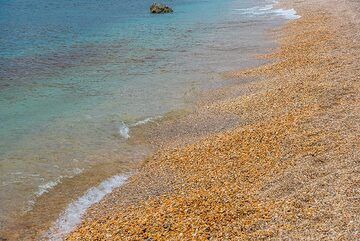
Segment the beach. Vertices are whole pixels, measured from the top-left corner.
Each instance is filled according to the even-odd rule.
[[[143,159],[152,154],[160,143],[151,130],[184,116],[191,112],[201,92],[225,85],[233,80],[225,80],[221,74],[225,71],[259,65],[267,60],[255,59],[252,55],[269,52],[275,45],[274,40],[266,36],[266,30],[276,27],[297,16],[285,9],[273,7],[273,1],[263,0],[217,0],[213,1],[163,0],[177,10],[171,14],[153,15],[148,10],[153,1],[110,0],[104,1],[91,0],[57,1],[33,0],[25,4],[24,0],[0,2],[0,126],[0,238],[23,240],[35,239],[68,214],[72,217],[62,228],[76,225],[87,208],[117,187],[121,186],[126,178],[138,171]],[[190,129],[189,125],[182,128],[183,135]],[[197,9],[205,10],[198,13]]]
[[[99,26],[89,26],[90,32],[81,29],[85,41],[65,50],[50,52],[35,58],[36,68],[25,71],[29,57],[15,57],[16,61],[8,65],[0,77],[13,81],[22,88],[28,88],[46,101],[49,97],[49,105],[27,96],[18,103],[16,97],[21,91],[12,86],[3,96],[4,127],[2,135],[9,138],[0,143],[0,159],[4,158],[1,192],[4,216],[0,221],[0,240],[281,240],[360,240],[359,168],[360,164],[360,98],[359,94],[360,66],[360,4],[354,0],[273,1],[175,2],[175,13],[157,18],[145,12],[135,13],[132,5],[124,17],[112,8],[114,3],[106,3],[98,14],[111,13],[101,20],[107,28],[99,30]],[[18,122],[17,113],[27,102],[35,104],[29,112],[40,113]],[[81,2],[79,10],[85,16],[95,9],[98,2]],[[191,17],[194,7],[209,7],[204,13]],[[23,87],[23,77],[35,82]],[[10,47],[1,61],[14,54]],[[26,132],[35,124],[41,129]],[[20,212],[24,203],[29,210]],[[6,106],[8,100],[15,108]],[[47,63],[45,74],[42,63]],[[53,99],[56,107],[51,109]],[[23,129],[17,127],[25,122]],[[105,41],[98,36],[107,36]],[[64,89],[65,95],[58,95]]]
[[[233,84],[208,92],[212,94],[200,102],[196,110],[179,120],[164,122],[161,130],[154,127],[150,134],[157,138],[158,151],[144,162],[138,172],[131,176],[126,183],[89,209],[80,225],[65,238],[69,240],[306,240],[332,239],[337,240],[359,240],[359,139],[359,74],[360,6],[358,2],[329,0],[293,1],[282,1],[280,5],[295,9],[302,18],[291,21],[281,28],[269,33],[277,39],[279,46],[274,52],[260,57],[271,61],[257,68],[226,72],[225,77],[234,79]],[[184,127],[188,127],[186,133],[181,133]]]

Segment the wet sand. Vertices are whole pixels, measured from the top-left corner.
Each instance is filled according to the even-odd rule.
[[[154,139],[158,149],[127,182],[89,210],[82,224],[68,236],[67,240],[240,240],[278,239],[311,240],[327,239],[356,240],[360,238],[359,192],[360,108],[359,87],[360,71],[360,4],[356,1],[344,0],[298,1],[289,0],[281,3],[294,8],[303,17],[269,33],[278,40],[280,47],[270,54],[259,57],[269,59],[271,63],[258,68],[225,73],[226,77],[233,79],[233,83],[203,96],[195,110],[175,122],[173,117],[149,128],[145,134]]]

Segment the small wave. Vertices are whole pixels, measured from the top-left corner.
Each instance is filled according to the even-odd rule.
[[[235,9],[233,10],[238,11],[242,14],[251,15],[262,15],[267,13],[268,11],[274,9],[273,4],[268,4],[270,5],[263,6],[259,6],[248,8],[239,9]]]
[[[52,180],[38,186],[38,190],[33,194],[36,195],[27,201],[27,205],[24,207],[24,211],[27,212],[31,211],[36,202],[36,199],[43,195],[43,194],[47,193],[52,189],[62,182],[62,179],[65,178],[72,178],[77,175],[81,174],[84,170],[83,168],[76,168],[66,171],[69,173],[66,175],[62,175],[58,177],[54,180]]]
[[[153,122],[157,119],[161,118],[161,116],[157,116],[155,117],[149,117],[142,120],[138,121],[133,124],[129,125],[129,126],[122,122],[121,123],[118,128],[119,132],[119,135],[126,139],[130,138],[130,128],[146,124],[146,123]]]
[[[84,170],[85,169],[79,168],[73,168],[75,169],[67,170],[68,174],[63,176],[62,175],[57,178],[54,180],[53,180],[41,185],[39,185],[38,190],[39,191],[35,192],[36,197],[39,197],[44,194],[47,193],[53,188],[59,184],[60,184],[62,179],[65,178],[72,178],[77,175],[81,174]]]
[[[136,127],[134,126],[137,126],[141,125],[151,122],[153,122],[157,119],[161,118],[161,116],[157,116],[155,117],[150,117],[143,120],[141,120],[137,122],[130,126]]]
[[[272,12],[278,16],[280,16],[286,19],[292,20],[293,19],[298,19],[302,16],[296,14],[298,13],[293,9],[276,9]]]
[[[61,176],[59,177],[54,181],[50,181],[44,184],[40,185],[39,184],[38,190],[39,191],[35,192],[36,197],[39,197],[44,194],[50,191],[50,189],[54,188],[56,186],[60,183],[61,183],[61,179],[64,177]]]
[[[121,136],[126,139],[127,139],[131,136],[129,134],[130,130],[129,127],[123,122],[119,125],[118,129],[120,137]]]
[[[105,195],[109,194],[114,189],[123,185],[128,178],[128,175],[116,175],[102,182],[99,186],[91,188],[82,196],[72,203],[70,203],[66,209],[55,222],[52,228],[46,233],[44,238],[54,241],[61,240],[64,236],[72,231],[77,225],[81,223],[82,217],[88,208],[94,204],[97,203],[103,199]]]
[[[278,9],[274,8],[274,5],[278,2],[274,0],[273,4],[269,4],[264,6],[258,6],[249,8],[239,9],[234,9],[234,10],[239,12],[240,14],[257,16],[258,15],[263,15],[272,14],[276,16],[282,17],[282,18],[291,20],[292,19],[297,19],[301,17],[302,16],[297,15],[297,12],[293,9]]]

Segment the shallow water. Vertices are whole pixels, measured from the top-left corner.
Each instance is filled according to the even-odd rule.
[[[61,189],[64,197],[70,195],[73,183],[66,189],[57,187],[67,179],[94,172],[88,170],[102,165],[108,168],[101,175],[105,176],[128,170],[131,161],[141,159],[147,152],[147,147],[130,144],[131,128],[152,121],[175,109],[187,108],[198,91],[216,84],[221,72],[253,65],[260,62],[249,57],[265,51],[275,44],[266,38],[266,30],[283,23],[285,19],[296,18],[294,11],[274,9],[272,1],[254,0],[176,0],[167,2],[176,10],[173,14],[155,16],[148,13],[148,7],[153,1],[141,0],[107,0],[103,1],[87,0],[66,1],[24,0],[0,0],[0,193],[0,226],[4,226],[12,219],[31,211],[44,194]],[[42,201],[50,209],[53,204]],[[82,183],[92,183],[85,178]]]

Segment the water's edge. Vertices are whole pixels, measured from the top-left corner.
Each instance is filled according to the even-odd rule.
[[[60,240],[80,223],[83,216],[88,208],[102,200],[106,195],[110,193],[115,189],[125,184],[130,175],[129,173],[137,170],[144,158],[153,152],[147,141],[141,140],[143,139],[132,135],[134,131],[136,134],[136,129],[147,128],[147,125],[157,124],[158,126],[168,114],[151,116],[138,120],[129,122],[121,121],[117,126],[117,138],[121,138],[121,143],[126,147],[126,151],[115,151],[109,154],[100,154],[108,159],[116,159],[103,164],[111,168],[117,164],[117,169],[109,171],[104,167],[100,171],[99,163],[91,167],[90,170],[85,171],[81,168],[77,168],[70,169],[69,174],[64,175],[40,185],[34,196],[39,200],[35,200],[30,204],[35,207],[31,215],[39,216],[33,213],[40,209],[43,213],[44,208],[39,206],[43,205],[49,200],[53,200],[56,196],[55,192],[61,191],[66,186],[77,185],[76,180],[80,179],[83,184],[82,191],[76,194],[76,199],[72,193],[71,203],[63,207],[63,211],[56,218],[50,218],[52,223],[50,229],[46,231],[42,238],[50,240]],[[233,9],[234,14],[252,15],[255,17],[270,14],[285,20],[297,19],[299,17],[294,9],[280,9],[275,7],[276,2],[261,7],[241,9]],[[91,188],[86,188],[86,183],[90,183],[88,179],[92,177],[96,172],[98,167],[101,174],[94,180]],[[110,156],[115,153],[121,155],[121,157]],[[139,153],[133,156],[134,151]],[[47,213],[45,207],[45,211],[42,215]],[[25,222],[24,226],[28,225]],[[22,229],[21,224],[19,229]]]
[[[64,220],[64,215],[68,216],[72,209],[73,211],[73,206],[81,202],[81,200],[90,194],[87,193],[92,192],[93,188],[91,188],[86,194],[78,199],[75,203],[71,203],[66,210],[56,222],[54,226],[48,232],[46,237],[50,240],[61,240],[61,237],[65,236],[75,229],[77,225],[81,223],[81,218],[89,207],[99,201],[106,196],[100,194],[101,198],[90,204],[92,205],[87,205],[85,209],[81,209],[81,212],[77,212],[80,217],[76,217],[76,222],[68,222],[63,228],[62,222],[59,222],[59,220]],[[279,3],[275,0],[273,4],[266,5],[266,7],[253,8],[249,9],[234,9],[237,11],[244,13],[250,13],[256,15],[260,15],[265,13],[265,11],[270,11],[279,16],[287,20],[295,20],[301,17],[297,13],[294,9],[289,9],[275,8],[275,5]],[[162,118],[160,115],[155,117],[150,117],[139,121],[129,126],[123,123],[119,126],[119,134],[126,139],[130,138],[130,128],[149,123],[157,120]],[[109,193],[113,191],[113,189],[120,187],[122,185],[126,184],[127,176],[124,181],[117,185],[109,191]],[[108,181],[119,176],[115,176],[111,178],[104,181],[104,183],[108,183]],[[55,228],[56,232],[53,231]],[[102,182],[100,188],[103,184]],[[181,119],[181,117],[178,118]]]

